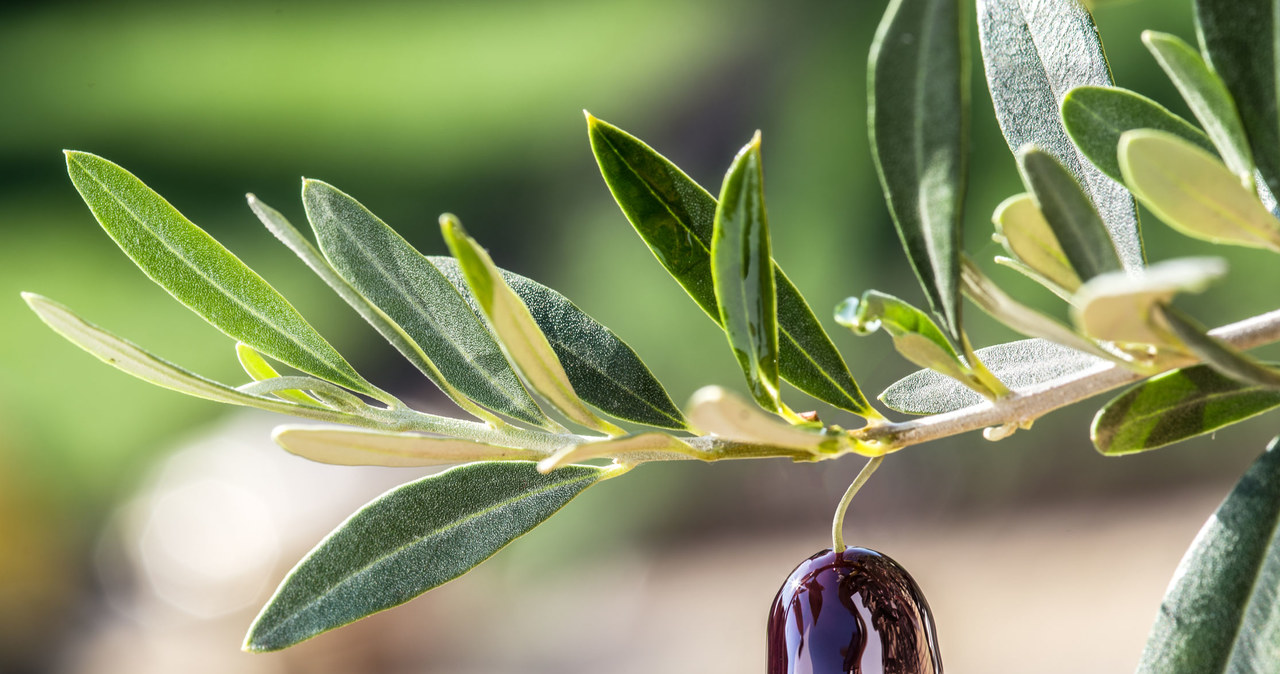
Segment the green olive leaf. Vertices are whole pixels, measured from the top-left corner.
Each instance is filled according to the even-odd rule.
[[[588,114],[587,119],[591,145],[603,177],[620,208],[658,260],[712,320],[720,324],[720,313],[715,298],[710,249],[717,203],[712,196],[667,159],[630,134]],[[799,390],[834,406],[873,420],[883,418],[868,404],[842,358],[805,299],[775,263],[773,267],[777,299],[780,375]]]
[[[403,603],[465,573],[552,515],[585,489],[606,477],[610,469],[587,466],[570,466],[545,475],[538,472],[532,461],[470,463],[397,487],[370,502],[339,526],[292,570],[250,628],[243,648],[253,653],[280,650],[337,627]]]
[[[1250,467],[1213,515],[1208,519],[1179,564],[1160,607],[1136,672],[1140,674],[1230,674],[1274,671],[1280,635],[1280,535],[1280,450],[1274,440]]]
[[[1080,152],[1113,181],[1123,182],[1117,154],[1120,137],[1124,132],[1137,129],[1154,129],[1174,134],[1211,152],[1216,150],[1209,138],[1197,128],[1153,100],[1129,90],[1113,87],[1084,86],[1072,89],[1063,100],[1061,110],[1064,127]]]
[[[861,335],[868,335],[882,328],[892,337],[895,349],[905,358],[917,366],[934,370],[961,383],[988,398],[995,398],[997,394],[984,384],[957,352],[948,338],[928,315],[898,298],[870,289],[861,298],[849,297],[836,308],[836,322]]]
[[[997,119],[1010,149],[1015,152],[1028,143],[1044,148],[1076,178],[1101,216],[1126,269],[1139,269],[1144,261],[1136,205],[1125,188],[1101,172],[1081,154],[1065,130],[1058,111],[1068,91],[1079,86],[1112,86],[1111,74],[1095,24],[1087,9],[1078,2],[1018,2],[1006,0],[977,0],[978,23],[984,67]]]
[[[534,390],[569,419],[586,427],[613,435],[624,435],[624,431],[593,413],[577,394],[554,350],[525,304],[506,282],[486,251],[467,235],[460,222],[453,215],[446,214],[440,217],[441,230],[451,251],[458,262],[472,294],[482,309],[502,351]],[[448,285],[447,279],[440,274],[442,281]],[[450,284],[450,292],[457,295]]]
[[[112,162],[89,153],[66,151],[66,160],[71,180],[102,227],[145,274],[191,310],[224,333],[281,362],[308,373],[365,394],[385,399],[386,395],[360,376],[275,289],[213,238],[178,212],[174,207],[130,173]]]
[[[683,415],[656,378],[632,348],[606,327],[588,315],[557,291],[518,274],[499,269],[504,280],[526,305],[554,350],[575,390],[585,402],[616,418],[662,428],[685,430],[688,424]],[[438,269],[459,291],[478,317],[483,317],[483,310],[470,292],[463,272],[455,259],[447,256],[428,256],[427,260]]]
[[[1280,252],[1280,222],[1263,205],[1255,193],[1242,185],[1240,181],[1217,157],[1175,136],[1157,131],[1140,130],[1123,133],[1119,147],[1119,159],[1126,183],[1135,196],[1164,222],[1185,235],[1218,243],[1260,248]]]
[[[988,314],[1012,329],[1026,336],[1040,338],[1109,360],[1118,360],[1116,355],[1102,349],[1095,343],[1079,334],[1059,321],[1027,306],[1012,298],[987,277],[970,260],[964,259],[962,269],[962,280],[965,294]]]
[[[1042,339],[1026,339],[978,349],[976,353],[994,376],[1015,392],[1021,393],[1047,386],[1056,386],[1111,366],[1107,360]],[[890,408],[903,413],[920,415],[946,413],[985,403],[983,396],[952,378],[926,368],[899,380],[884,390],[878,398]]]
[[[238,359],[247,374],[255,381],[262,381],[280,377],[279,373],[256,351],[248,345],[242,342],[237,342],[236,351]],[[318,403],[315,399],[300,390],[294,389],[287,389],[274,392],[275,396],[301,404],[312,405]]]
[[[1124,268],[1111,236],[1093,204],[1072,175],[1052,154],[1034,146],[1025,146],[1016,153],[1019,169],[1026,185],[1073,269],[1083,281],[1101,274],[1120,270]]]
[[[1196,49],[1176,36],[1147,30],[1142,33],[1142,41],[1177,89],[1214,144],[1225,163],[1246,188],[1253,189],[1254,162],[1248,139],[1234,101],[1221,78],[1207,64]]]
[[[391,323],[403,330],[418,347],[405,351],[403,340],[393,341],[423,373],[465,410],[487,419],[494,418],[475,404],[543,428],[555,428],[524,388],[498,344],[448,280],[395,231],[349,195],[319,180],[304,180],[303,201],[321,251],[340,277],[378,312],[367,309],[361,313],[381,332],[399,334],[384,323]]]
[[[1252,157],[1272,194],[1280,193],[1280,119],[1277,113],[1277,96],[1274,4],[1272,0],[1194,0],[1194,6],[1200,44],[1210,68],[1219,75],[1236,107],[1249,143]]]
[[[316,462],[349,466],[413,467],[446,465],[482,461],[517,460],[538,460],[546,454],[532,449],[506,447],[480,442],[448,437],[435,437],[412,433],[348,428],[286,425],[275,428],[272,436],[276,443],[291,453]]]
[[[868,71],[868,124],[875,163],[895,226],[932,309],[941,317],[950,337],[959,340],[961,320],[959,275],[963,209],[967,180],[969,120],[969,65],[966,3],[960,0],[893,0],[884,14],[871,49]]]
[[[1193,353],[1219,372],[1245,384],[1276,388],[1280,388],[1280,372],[1264,364],[1220,339],[1208,334],[1207,328],[1172,306],[1157,306],[1155,310],[1160,313],[1164,325]]]
[[[767,215],[764,200],[760,135],[758,131],[753,140],[740,151],[726,174],[717,204],[711,246],[712,273],[721,323],[755,400],[766,409],[777,412],[784,408],[779,398],[777,307]]]
[[[997,233],[997,239],[1016,260],[1047,281],[1049,288],[1060,295],[1069,294],[1077,289],[1081,282],[1052,229],[1032,197],[1027,194],[1020,194],[1005,200],[997,208],[992,217]]]
[[[1097,339],[1127,343],[1161,345],[1181,347],[1181,343],[1171,332],[1157,306],[1168,302],[1174,295],[1184,292],[1200,292],[1226,273],[1226,262],[1219,258],[1180,258],[1154,264],[1138,274],[1115,272],[1098,276],[1084,284],[1072,299],[1072,315],[1074,322],[1083,333]]]
[[[1094,417],[1090,435],[1098,451],[1109,456],[1132,454],[1162,447],[1208,433],[1266,412],[1280,406],[1280,389],[1242,383],[1217,371],[1209,365],[1197,365],[1163,373],[1132,387],[1106,404]]]

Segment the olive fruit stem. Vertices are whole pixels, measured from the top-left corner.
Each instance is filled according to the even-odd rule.
[[[843,524],[846,513],[854,497],[862,487],[870,478],[882,463],[884,457],[883,455],[870,458],[843,495],[836,509],[833,520],[832,531],[833,550],[837,553],[845,548],[843,533]]]

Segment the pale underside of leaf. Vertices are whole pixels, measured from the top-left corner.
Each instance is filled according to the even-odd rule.
[[[996,377],[1016,393],[1024,393],[1033,389],[1050,388],[1111,367],[1110,361],[1042,339],[1026,339],[979,349],[975,352]],[[986,399],[976,392],[953,379],[931,370],[921,370],[894,383],[879,395],[879,399],[892,409],[904,413],[921,415],[946,413],[985,403]]]
[[[500,269],[501,276],[528,308],[558,357],[575,390],[584,401],[617,418],[679,431],[687,428],[687,421],[662,386],[632,349],[609,329],[592,318],[555,290],[515,273]],[[457,288],[477,316],[483,318],[483,310],[469,289],[464,275],[455,258],[444,256],[427,256],[428,260]]]
[[[1136,206],[1124,187],[1101,172],[1079,153],[1064,129],[1059,114],[1061,102],[1071,88],[1084,85],[1110,86],[1112,79],[1097,30],[1087,9],[1072,0],[978,0],[978,24],[986,76],[998,120],[1011,151],[1030,143],[1046,149],[1078,179],[1105,222],[1126,269],[1140,268],[1144,262]]]
[[[544,457],[545,453],[528,449],[507,447],[447,437],[433,437],[420,434],[333,427],[301,426],[280,426],[273,431],[273,440],[290,453],[321,463],[351,466],[415,467],[447,465],[480,461],[517,460],[536,460]]]
[[[567,418],[586,427],[613,435],[625,435],[624,431],[593,413],[576,393],[556,354],[527,307],[507,283],[487,252],[468,236],[458,220],[449,214],[439,218],[445,239],[462,270],[472,294],[479,303],[498,342],[508,359],[534,390]]]
[[[1072,299],[1072,318],[1083,333],[1098,339],[1127,343],[1178,346],[1179,342],[1171,334],[1168,326],[1156,312],[1155,307],[1170,300],[1174,295],[1184,292],[1199,292],[1226,273],[1226,264],[1221,258],[1179,258],[1158,263],[1135,275],[1118,272],[1101,275],[1085,283]]]
[[[707,459],[712,456],[707,452],[693,448],[676,437],[662,433],[645,433],[579,444],[571,447],[567,447],[540,461],[538,467],[539,472],[547,473],[570,464],[600,458],[611,458],[621,463],[634,464],[650,461],[660,461],[698,459]]]
[[[707,386],[695,392],[690,401],[688,416],[695,428],[733,441],[800,450],[816,455],[834,453],[850,446],[849,438],[843,434],[801,429],[786,422],[720,387]]]

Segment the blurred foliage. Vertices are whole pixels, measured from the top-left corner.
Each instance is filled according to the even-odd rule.
[[[76,567],[104,509],[137,483],[149,459],[227,409],[151,387],[106,368],[53,335],[19,301],[19,290],[34,291],[68,304],[90,319],[208,377],[242,380],[232,344],[149,283],[102,233],[67,181],[61,148],[91,151],[125,165],[277,286],[366,376],[424,401],[446,403],[392,353],[373,333],[258,224],[242,199],[250,190],[301,224],[300,175],[327,180],[359,199],[428,254],[445,253],[434,223],[439,212],[456,212],[501,265],[558,289],[629,342],[681,403],[701,384],[741,385],[732,356],[716,328],[654,262],[609,197],[588,150],[582,107],[639,135],[705,186],[716,187],[734,152],[760,127],[775,256],[826,324],[869,396],[913,370],[884,339],[859,339],[833,327],[829,311],[841,299],[873,287],[924,304],[896,238],[873,172],[866,134],[866,53],[884,2],[805,3],[545,0],[442,2],[33,3],[0,11],[0,218],[0,317],[5,349],[0,361],[0,475],[23,486],[0,501],[0,531],[38,511],[44,529],[67,532],[63,541],[42,541],[40,551],[65,560],[42,568]],[[1236,474],[1271,434],[1255,423],[1174,450],[1122,460],[1103,460],[1089,447],[1087,404],[996,445],[965,437],[903,453],[877,479],[911,485],[900,499],[927,513],[1066,491],[1120,493],[1199,475],[1210,462]],[[855,465],[802,466],[753,462],[727,466],[655,466],[624,482],[596,508],[569,509],[564,521],[619,516],[618,535],[701,535],[707,526],[781,524],[809,516],[818,532]],[[1055,299],[1016,274],[991,264],[990,213],[1003,198],[1021,190],[1014,163],[994,122],[980,64],[974,60],[971,186],[966,208],[966,250],[1014,293],[1047,310]],[[1119,83],[1191,117],[1138,39],[1143,28],[1192,37],[1189,1],[1100,3],[1095,13]],[[1183,303],[1205,323],[1218,324],[1275,307],[1271,285],[1251,282],[1273,261],[1262,251],[1231,250],[1231,273],[1221,287]],[[1148,256],[1155,260],[1205,251],[1144,213]],[[1014,337],[967,305],[968,325],[978,346]],[[0,619],[35,600],[0,591]],[[566,541],[548,533],[545,550]]]

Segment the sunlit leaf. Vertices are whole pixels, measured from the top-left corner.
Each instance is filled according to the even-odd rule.
[[[682,430],[687,427],[687,421],[657,379],[631,348],[609,329],[585,313],[560,293],[523,276],[500,269],[501,276],[528,308],[558,357],[574,389],[583,400],[608,414],[617,418],[658,427]],[[428,261],[439,269],[460,292],[479,317],[484,311],[471,294],[461,269],[454,258],[445,256],[427,256]]]
[[[1141,36],[1144,43],[1173,83],[1204,129],[1227,165],[1246,187],[1253,187],[1254,161],[1246,134],[1235,104],[1222,79],[1210,68],[1195,48],[1173,35],[1145,30]]]
[[[442,233],[462,271],[472,295],[479,304],[503,352],[534,390],[569,419],[586,427],[615,435],[624,434],[621,429],[593,413],[577,394],[554,350],[522,300],[508,285],[486,251],[467,235],[460,222],[455,217],[446,214],[440,218]],[[457,294],[450,285],[449,292]],[[471,310],[464,305],[469,316]],[[442,282],[448,283],[441,274]]]
[[[631,464],[653,461],[705,458],[705,452],[696,450],[677,438],[663,433],[645,433],[617,438],[588,442],[565,448],[537,463],[539,471],[546,473],[572,463],[602,458],[612,458]]]
[[[426,436],[421,434],[335,427],[281,426],[274,430],[273,439],[283,448],[291,453],[317,462],[338,465],[360,465],[394,467],[412,467],[446,465],[479,461],[515,460],[536,460],[546,455],[542,452],[519,448],[506,447],[455,438]]]
[[[248,345],[239,341],[236,345],[236,351],[238,359],[247,374],[256,381],[260,381],[280,377],[279,373],[256,351]],[[277,397],[299,403],[310,405],[318,402],[298,389],[286,389],[274,393]]]
[[[1157,131],[1140,130],[1123,133],[1119,147],[1119,158],[1126,183],[1135,196],[1165,223],[1189,236],[1219,243],[1262,248],[1280,252],[1280,223],[1262,204],[1255,193],[1243,186],[1238,178],[1213,155],[1175,136]]]
[[[919,367],[929,368],[958,381],[987,397],[995,397],[995,393],[986,386],[962,359],[949,339],[925,313],[895,297],[870,289],[860,298],[849,297],[836,308],[836,321],[859,335],[869,335],[882,328],[892,337],[895,349],[905,358]]]
[[[1072,268],[1081,279],[1086,281],[1100,274],[1121,270],[1123,265],[1107,228],[1094,206],[1071,173],[1048,152],[1033,146],[1028,146],[1018,150],[1017,159],[1022,177]]]
[[[991,372],[1013,391],[1020,393],[1054,382],[1065,381],[1111,366],[1107,360],[1042,339],[1026,339],[979,349],[975,352]],[[980,404],[986,401],[980,394],[951,378],[930,370],[921,370],[897,381],[880,394],[879,399],[893,410],[910,414],[941,414]]]
[[[1063,100],[1061,111],[1064,126],[1080,152],[1100,170],[1115,181],[1124,181],[1116,154],[1120,138],[1124,132],[1137,129],[1154,129],[1174,134],[1211,152],[1215,150],[1214,145],[1206,135],[1194,126],[1151,99],[1131,91],[1119,88],[1086,86],[1072,89]]]
[[[960,297],[959,268],[963,207],[967,178],[969,102],[967,3],[961,0],[893,0],[884,14],[872,46],[868,71],[869,125],[874,158],[893,220],[910,260],[934,311],[941,317],[951,338],[960,338]]]
[[[992,217],[1000,241],[1007,251],[1022,264],[1051,283],[1056,291],[1074,292],[1082,282],[1068,260],[1052,229],[1031,196],[1024,193],[1007,199],[998,206]]]
[[[758,132],[751,142],[740,151],[726,174],[717,207],[711,245],[712,271],[721,323],[755,400],[766,409],[777,411],[783,409],[779,397],[777,306],[767,216],[764,199],[760,136]]]
[[[148,277],[197,314],[228,335],[292,367],[359,392],[374,395],[382,393],[361,377],[276,290],[213,238],[182,215],[164,199],[118,165],[89,153],[66,151],[68,174],[103,228]]]
[[[1055,2],[1015,2],[1007,0],[977,0],[979,33],[986,76],[999,125],[1011,150],[1015,151],[1029,143],[1047,150],[1078,180],[1101,216],[1126,269],[1136,269],[1144,263],[1135,202],[1124,187],[1107,177],[1080,154],[1063,127],[1059,111],[1063,99],[1072,88],[1080,86],[1111,86],[1112,78],[1095,24],[1086,8],[1074,0]]]
[[[587,466],[570,466],[545,475],[538,472],[533,462],[483,462],[462,466],[397,487],[370,502],[337,528],[291,571],[250,628],[244,647],[248,651],[275,651],[402,603],[465,573],[556,512],[575,496],[604,477],[609,470]]]
[[[126,373],[155,385],[199,398],[229,404],[255,407],[288,414],[297,414],[306,409],[299,405],[274,398],[248,394],[226,385],[200,376],[162,359],[134,344],[82,319],[65,306],[33,293],[24,293],[23,298],[46,324],[68,340],[110,365]]]
[[[1280,388],[1280,372],[1264,364],[1220,339],[1208,334],[1208,329],[1172,306],[1158,306],[1157,310],[1168,328],[1189,350],[1219,372],[1245,384],[1276,388]]]
[[[1253,159],[1273,194],[1280,193],[1280,117],[1277,113],[1277,99],[1274,0],[1194,0],[1194,5],[1200,43],[1209,65],[1220,77],[1235,104],[1248,139]]]
[[[1180,258],[1154,264],[1141,273],[1131,275],[1124,272],[1115,272],[1099,276],[1085,283],[1075,295],[1072,304],[1072,314],[1075,324],[1086,334],[1097,339],[1119,342],[1177,346],[1181,343],[1171,334],[1167,325],[1156,310],[1156,306],[1167,302],[1175,295],[1182,292],[1199,292],[1226,273],[1226,264],[1221,258]]]
[[[721,323],[711,272],[710,246],[717,200],[670,162],[641,141],[614,126],[588,115],[588,127],[592,148],[605,181],[624,214],[666,270],[672,275],[714,322]],[[850,374],[844,361],[802,295],[775,263],[774,268],[778,315],[780,375],[798,389],[824,402],[872,419],[882,418],[868,403]]]
[[[497,343],[448,280],[403,238],[352,197],[321,181],[305,180],[302,197],[320,249],[341,278],[411,337],[418,348],[410,352],[410,359],[452,399],[466,410],[476,412],[476,404],[537,426],[552,427],[519,380]]]
[[[1213,515],[1208,519],[1177,568],[1157,615],[1137,670],[1139,674],[1256,674],[1275,671],[1280,643],[1280,521],[1280,450],[1274,440],[1243,476]]]
[[[849,438],[844,433],[817,428],[805,428],[790,424],[720,387],[708,386],[696,391],[689,404],[688,417],[696,429],[731,440],[774,447],[792,449],[814,455],[834,453],[851,446]]]

